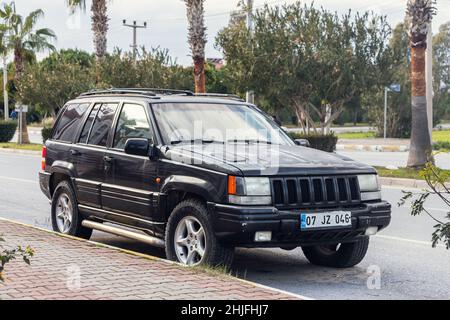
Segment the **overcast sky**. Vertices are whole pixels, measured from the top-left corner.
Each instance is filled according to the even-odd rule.
[[[187,24],[185,16],[185,6],[182,0],[110,0],[109,5],[110,28],[108,36],[108,51],[112,51],[115,46],[128,50],[132,40],[132,30],[122,26],[122,19],[135,20],[141,23],[146,20],[149,25],[148,29],[139,29],[138,34],[138,44],[148,47],[156,47],[167,48],[172,56],[177,58],[178,62],[186,65],[191,63],[188,46],[186,42],[186,33]],[[57,48],[79,48],[93,52],[92,37],[90,26],[90,0],[87,0],[87,13],[69,16],[65,0],[15,0],[17,9],[23,16],[36,8],[44,9],[45,17],[40,23],[40,27],[48,27],[54,30],[58,37],[56,44]],[[362,11],[371,10],[380,14],[387,15],[389,22],[393,25],[403,20],[407,0],[360,0],[356,1],[344,0],[315,0],[316,6],[322,6],[329,10],[344,12],[349,9]],[[218,31],[228,23],[229,12],[236,8],[238,0],[206,0],[205,4],[208,39],[207,52],[207,57],[221,57],[220,53],[214,49],[214,38]],[[434,20],[434,31],[436,31],[439,25],[450,20],[450,0],[437,0],[438,13]],[[295,2],[295,0],[255,0],[255,8],[261,7],[265,3],[272,5]]]

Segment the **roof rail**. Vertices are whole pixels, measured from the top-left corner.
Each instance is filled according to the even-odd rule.
[[[150,92],[156,94],[162,94],[171,95],[182,94],[190,96],[193,96],[194,94],[192,91],[188,90],[171,89],[163,88],[116,88],[114,89],[121,90],[134,90],[139,91]]]
[[[236,95],[231,94],[209,93],[194,93],[188,90],[167,89],[153,88],[109,88],[111,89],[100,90],[96,90],[96,89],[80,94],[80,97],[84,97],[97,95],[120,94],[134,94],[148,96],[153,97],[157,97],[160,95],[183,95],[197,97],[207,97],[228,99],[238,101],[245,102],[242,98]]]
[[[229,94],[211,93],[196,93],[195,96],[202,97],[212,97],[228,99],[233,100],[240,101],[244,102],[245,100],[238,96],[239,95]]]
[[[122,89],[110,88],[112,89],[98,90],[91,90],[91,91],[80,94],[80,97],[83,97],[97,95],[120,94],[133,94],[144,95],[154,97],[156,96],[156,94],[152,92],[138,89]]]

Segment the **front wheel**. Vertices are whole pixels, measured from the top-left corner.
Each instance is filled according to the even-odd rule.
[[[168,259],[187,265],[193,266],[203,264],[214,266],[223,266],[227,268],[231,266],[234,254],[234,248],[222,245],[215,236],[213,230],[206,207],[201,201],[194,199],[190,199],[182,202],[176,206],[169,219],[167,225],[165,238],[166,242],[166,254]]]
[[[360,263],[366,255],[369,243],[369,237],[356,241],[356,242],[332,245],[324,246],[312,246],[302,247],[304,254],[311,264],[322,266],[337,268],[347,268],[352,267]]]

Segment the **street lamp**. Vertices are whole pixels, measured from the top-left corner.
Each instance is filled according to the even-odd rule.
[[[388,92],[394,92],[399,93],[401,90],[401,85],[399,84],[393,84],[388,87],[385,87],[385,95],[384,114],[384,139],[388,138],[387,137],[387,114],[388,96]]]

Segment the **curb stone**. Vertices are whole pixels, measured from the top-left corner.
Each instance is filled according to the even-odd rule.
[[[409,146],[403,145],[361,145],[341,144],[337,144],[336,149],[338,151],[358,151],[379,152],[405,152],[409,151]]]
[[[407,188],[424,189],[428,189],[429,187],[425,180],[421,180],[409,179],[401,178],[379,177],[380,182],[382,186],[386,186],[403,187]],[[450,183],[446,183],[446,187],[450,189]]]
[[[3,153],[16,154],[33,155],[41,155],[41,151],[26,150],[22,150],[9,148],[0,148],[0,153],[3,152]]]

